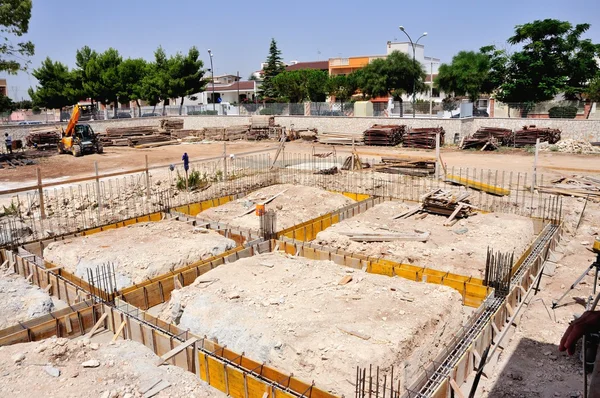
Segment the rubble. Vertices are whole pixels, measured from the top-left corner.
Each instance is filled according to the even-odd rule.
[[[49,294],[38,287],[29,283],[22,277],[16,274],[12,274],[4,270],[0,270],[0,303],[2,303],[2,308],[0,311],[0,329],[2,329],[49,313],[55,310],[55,306]]]
[[[569,153],[580,154],[596,154],[600,153],[600,147],[592,145],[590,142],[581,140],[567,139],[562,139],[555,144],[551,144],[547,142],[541,143],[539,149],[540,151],[551,152]]]

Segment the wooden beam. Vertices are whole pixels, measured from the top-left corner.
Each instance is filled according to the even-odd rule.
[[[482,359],[480,355],[476,349],[472,349],[472,353],[475,358],[477,365],[474,362],[474,369],[477,369],[479,365],[480,363],[481,365],[481,359]]]
[[[86,336],[88,339],[92,337],[100,326],[101,326],[108,315],[107,313],[104,313],[92,328],[88,334]]]
[[[464,396],[460,389],[460,388],[456,382],[453,378],[450,378],[450,385],[452,388],[457,398],[464,398]]]
[[[423,205],[421,203],[420,205],[410,208],[399,214],[392,217],[392,219],[405,218],[406,218],[422,210],[423,209]]]
[[[160,357],[158,365],[159,366],[165,363],[167,360],[176,355],[185,349],[189,346],[195,343],[198,339],[194,337],[188,340],[176,347],[171,350]]]
[[[448,226],[454,219],[461,209],[462,211],[463,205],[462,203],[459,203],[453,212],[443,225],[446,226]]]
[[[117,329],[114,336],[113,335],[112,341],[116,341],[124,328],[126,326],[127,322],[128,321],[124,320]]]

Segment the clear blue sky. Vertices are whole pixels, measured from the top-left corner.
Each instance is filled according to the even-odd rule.
[[[585,36],[600,43],[600,0],[502,0],[493,2],[476,0],[458,1],[320,1],[309,0],[293,1],[276,1],[126,0],[79,1],[65,0],[34,0],[28,39],[35,43],[35,56],[31,59],[33,69],[47,56],[73,67],[76,49],[88,45],[99,52],[113,46],[125,57],[153,58],[153,51],[161,44],[169,55],[178,51],[186,52],[192,44],[199,48],[206,66],[209,61],[206,49],[214,51],[215,72],[219,74],[239,72],[244,79],[257,69],[267,56],[270,38],[275,37],[285,60],[311,61],[333,57],[385,54],[387,40],[404,41],[405,35],[397,29],[402,24],[415,40],[425,30],[429,35],[422,40],[426,55],[441,58],[443,62],[449,62],[454,54],[461,50],[476,50],[484,45],[495,44],[504,47],[506,39],[512,34],[514,26],[538,19],[552,18],[593,25]],[[35,78],[25,73],[7,77],[9,96],[15,99],[27,98],[27,88],[36,84]]]

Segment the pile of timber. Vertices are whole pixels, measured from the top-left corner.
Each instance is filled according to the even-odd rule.
[[[275,126],[275,118],[272,116],[252,116],[249,130],[247,134],[247,140],[257,140],[268,139],[270,136],[270,128]]]
[[[413,148],[417,148],[434,149],[436,146],[436,134],[440,132],[440,146],[444,146],[444,139],[445,131],[441,126],[436,128],[419,128],[411,129],[404,134],[403,145],[404,147]]]
[[[249,125],[238,125],[240,126],[218,127],[212,127],[204,128],[202,132],[203,136],[203,139],[217,141],[232,141],[237,140],[246,139],[249,131]],[[197,138],[200,134],[196,134]]]
[[[301,139],[305,141],[315,141],[317,140],[318,132],[316,128],[310,129],[306,128],[308,129],[305,129],[291,130],[290,134],[292,137],[290,138],[297,139]]]
[[[132,147],[136,147],[140,145],[152,144],[157,143],[162,143],[167,142],[172,140],[169,136],[162,134],[152,134],[154,135],[135,136],[127,137],[127,145]]]
[[[450,221],[455,218],[463,218],[467,217],[473,213],[473,206],[469,204],[468,197],[471,195],[467,192],[462,192],[457,194],[441,189],[437,189],[423,196],[423,210],[429,213],[448,216]]]
[[[61,139],[61,132],[56,128],[47,128],[43,129],[32,130],[26,137],[26,145],[29,147],[34,147],[38,149],[43,149],[51,147],[56,147]]]
[[[464,138],[461,142],[460,149],[469,149],[492,150],[497,149],[501,145],[505,145],[510,142],[512,135],[512,130],[508,129],[491,127],[481,127],[471,136]]]
[[[375,124],[363,133],[365,145],[378,146],[395,146],[401,143],[406,129],[406,125],[383,125]]]
[[[428,176],[435,173],[435,159],[431,158],[388,158],[382,157],[382,163],[374,166],[375,170],[378,172],[392,174],[401,174],[419,176]]]
[[[551,181],[551,185],[538,186],[537,188],[539,192],[569,196],[580,197],[588,197],[595,200],[595,201],[600,200],[600,178],[589,176],[573,176],[571,177],[562,177]]]
[[[340,132],[320,132],[317,137],[317,141],[320,143],[334,145],[359,145],[363,143],[363,134],[348,133]]]
[[[129,138],[137,139],[148,136],[158,136],[158,131],[156,127],[152,126],[136,126],[134,127],[124,127],[120,128],[114,127],[107,127],[106,132],[98,134],[101,143],[105,146],[131,146]]]
[[[535,146],[536,141],[539,137],[540,142],[547,142],[550,144],[556,144],[561,138],[561,132],[559,129],[543,128],[537,128],[534,124],[529,126],[524,126],[521,130],[515,131],[510,140],[509,144],[515,147]]]
[[[11,154],[0,154],[0,169],[8,168],[13,169],[19,166],[34,165],[35,161],[27,158],[24,154],[20,153],[20,154],[15,153]]]
[[[179,130],[183,130],[184,120],[179,118],[166,118],[164,119],[160,119],[159,124],[159,125],[161,129],[166,131]]]
[[[174,130],[170,132],[171,139],[182,139],[188,137],[197,137],[201,135],[203,139],[204,135],[203,130],[198,130],[190,129],[182,130],[184,129],[180,130]]]

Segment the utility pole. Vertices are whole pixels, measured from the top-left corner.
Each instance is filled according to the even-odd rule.
[[[208,49],[208,53],[210,58],[211,70],[212,90],[212,95],[213,111],[215,111],[215,90],[214,75],[213,58],[213,54],[210,49]]]
[[[399,26],[399,28],[408,38],[410,42],[412,47],[413,57],[413,64],[416,70],[416,64],[415,47],[418,43],[420,39],[426,36],[427,36],[427,32],[424,32],[414,43],[408,33],[406,32],[404,27],[403,26]],[[415,114],[416,92],[416,76],[413,76],[413,97],[412,101],[413,113],[413,118],[415,118]]]

